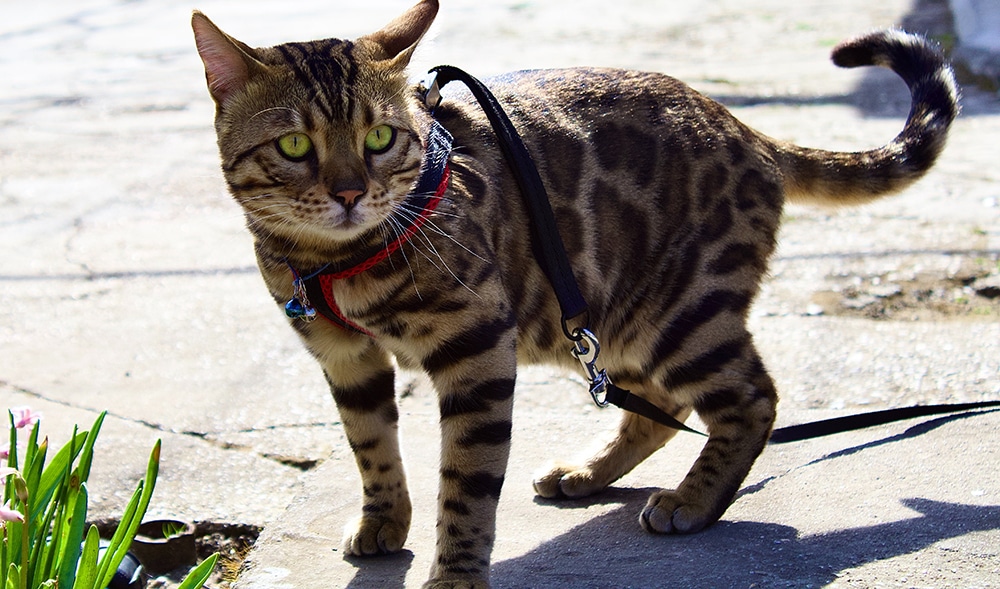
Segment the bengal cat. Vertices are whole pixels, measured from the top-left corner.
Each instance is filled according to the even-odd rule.
[[[402,549],[412,512],[398,446],[393,362],[426,370],[438,392],[442,438],[436,556],[426,587],[488,587],[496,508],[508,462],[512,400],[518,361],[553,363],[579,369],[562,334],[559,306],[534,254],[525,209],[484,114],[467,93],[452,94],[431,114],[405,73],[411,55],[437,14],[438,0],[423,0],[379,31],[352,41],[332,39],[255,49],[223,33],[200,12],[193,15],[194,35],[217,111],[215,124],[225,180],[244,210],[265,284],[326,375],[364,484],[361,518],[345,533],[347,555],[373,555]],[[662,534],[698,532],[721,517],[765,444],[775,418],[776,391],[744,324],[772,251],[784,201],[855,205],[904,188],[923,174],[938,156],[958,107],[955,81],[939,53],[918,36],[882,30],[839,45],[832,55],[839,66],[879,65],[893,69],[910,86],[913,107],[901,133],[884,147],[855,154],[802,148],[764,136],[739,122],[725,108],[666,75],[607,69],[528,71],[489,80],[536,160],[604,352],[601,356],[612,378],[681,420],[696,410],[711,434],[698,459],[677,489],[654,492],[639,517],[643,529]],[[601,491],[667,442],[676,431],[626,413],[612,442],[584,464],[556,466],[533,483],[542,497],[581,497]]]

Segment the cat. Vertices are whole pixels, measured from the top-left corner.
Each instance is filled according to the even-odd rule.
[[[352,41],[333,39],[255,49],[226,35],[198,11],[191,21],[216,111],[215,125],[225,182],[245,213],[263,280],[327,378],[363,481],[362,516],[346,530],[345,549],[350,556],[400,551],[409,530],[411,507],[399,451],[393,361],[426,371],[438,393],[442,439],[436,553],[426,587],[488,587],[497,506],[509,453],[512,399],[518,362],[544,362],[579,369],[563,336],[559,306],[534,254],[524,203],[482,111],[466,93],[451,94],[431,113],[405,69],[438,10],[437,0],[423,0],[380,30]],[[609,69],[528,71],[489,80],[538,165],[602,349],[609,376],[681,421],[696,410],[710,433],[701,455],[676,489],[654,492],[638,518],[644,530],[665,534],[698,532],[721,517],[764,446],[774,423],[777,393],[746,328],[747,314],[773,251],[783,203],[860,204],[904,188],[928,170],[942,149],[958,107],[957,83],[939,52],[921,37],[886,29],[839,45],[832,54],[840,67],[879,65],[892,69],[910,85],[913,107],[901,133],[884,147],[855,154],[808,149],[766,137],[739,122],[721,105],[666,75]],[[676,431],[624,412],[616,435],[604,449],[582,464],[557,464],[534,481],[536,493],[546,498],[587,496],[602,490],[666,443]]]

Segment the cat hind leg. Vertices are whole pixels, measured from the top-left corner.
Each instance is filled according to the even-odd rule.
[[[694,465],[676,490],[663,490],[652,494],[639,517],[641,526],[649,532],[668,534],[697,532],[717,521],[729,506],[740,486],[767,442],[774,422],[777,397],[774,385],[748,338],[739,357],[733,359],[724,370],[708,377],[697,385],[701,392],[695,396],[694,407],[708,428],[709,438]]]
[[[533,482],[535,491],[540,496],[546,498],[576,498],[588,496],[601,491],[616,480],[623,476],[661,447],[676,434],[676,430],[663,426],[630,412],[623,412],[615,437],[602,449],[582,465],[554,464],[538,475]],[[690,414],[690,410],[674,406],[662,408],[681,421]]]

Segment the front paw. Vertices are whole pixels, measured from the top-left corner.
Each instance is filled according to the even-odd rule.
[[[408,523],[401,523],[377,517],[363,516],[345,528],[343,544],[343,549],[346,554],[352,556],[368,556],[393,553],[401,550],[408,534]]]
[[[648,532],[664,534],[686,534],[698,532],[715,522],[721,515],[722,511],[713,506],[704,505],[675,491],[659,491],[651,495],[639,518],[641,526]]]
[[[588,468],[583,468],[565,465],[555,465],[547,473],[537,476],[533,483],[535,493],[544,498],[577,498],[589,496],[604,489],[606,485],[596,480],[593,471]]]

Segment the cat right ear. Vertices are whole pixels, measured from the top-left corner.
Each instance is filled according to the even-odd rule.
[[[197,49],[204,64],[209,92],[220,107],[233,93],[245,87],[249,80],[252,70],[260,67],[260,63],[252,56],[252,49],[227,35],[198,10],[193,12],[192,23]]]
[[[391,69],[402,70],[407,66],[417,44],[430,27],[438,11],[439,5],[437,0],[421,0],[420,2],[377,32],[362,37],[357,41],[374,42],[378,49],[375,59],[386,63]]]

